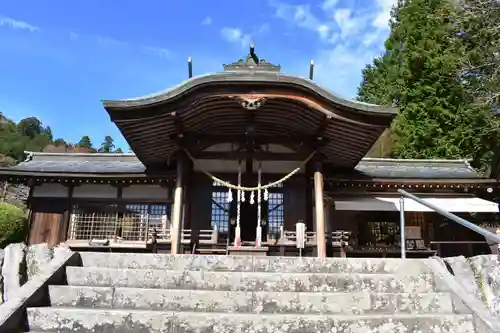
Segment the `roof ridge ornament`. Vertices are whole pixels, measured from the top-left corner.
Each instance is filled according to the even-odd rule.
[[[255,52],[255,46],[251,42],[249,52],[245,59],[242,58],[237,61],[230,64],[224,64],[223,66],[225,71],[268,71],[279,72],[282,66],[278,65],[275,65],[263,59],[259,59],[259,58]]]

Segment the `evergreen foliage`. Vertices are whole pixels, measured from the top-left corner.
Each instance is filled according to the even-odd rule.
[[[478,103],[477,88],[479,84],[469,77],[463,77],[465,59],[477,59],[480,52],[465,42],[461,36],[465,34],[473,36],[484,42],[482,35],[470,25],[465,28],[465,11],[448,0],[408,0],[399,2],[392,12],[390,25],[391,33],[385,44],[386,52],[363,70],[363,78],[359,91],[359,100],[371,103],[396,106],[401,110],[392,125],[390,136],[392,143],[389,155],[400,158],[471,158],[473,166],[485,169],[490,163],[493,151],[500,143],[500,123],[493,117],[492,108],[484,103]],[[491,88],[491,82],[487,83],[483,80],[484,92]]]
[[[90,150],[94,149],[93,148],[93,146],[91,140],[89,136],[83,136],[80,140],[77,145],[77,147],[82,148],[86,148]]]
[[[62,153],[69,152],[93,152],[97,151],[92,147],[92,142],[89,136],[83,136],[77,145],[73,145],[60,138],[53,139],[52,129],[48,126],[45,127],[39,119],[35,117],[31,117],[23,119],[17,124],[0,113],[0,168],[18,163],[24,159],[25,151]],[[106,136],[102,145],[100,152],[108,153],[115,152],[114,141],[110,136]],[[116,152],[122,152],[119,147]]]
[[[114,147],[115,149],[114,140],[109,136],[105,136],[104,142],[101,145],[101,149],[100,147],[99,152],[108,153],[113,152]]]
[[[4,203],[0,205],[0,248],[4,248],[7,244],[13,243],[24,242],[28,227],[27,219],[23,210],[20,208],[10,204]]]

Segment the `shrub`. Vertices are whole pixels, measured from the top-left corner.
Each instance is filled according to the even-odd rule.
[[[28,227],[27,219],[23,210],[11,204],[4,203],[0,205],[0,248],[4,248],[6,246],[11,243],[23,242],[27,233]]]

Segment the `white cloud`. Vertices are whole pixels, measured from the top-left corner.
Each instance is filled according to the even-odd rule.
[[[337,5],[338,1],[339,0],[325,0],[322,5],[321,8],[325,11],[327,11],[333,9]]]
[[[370,20],[370,15],[356,15],[351,9],[347,8],[342,8],[335,11],[333,16],[337,25],[340,30],[340,34],[342,38],[346,38],[355,35],[360,31],[367,27]]]
[[[271,0],[271,6],[275,7],[276,11],[276,16],[284,20],[292,22],[299,27],[311,30],[316,31],[322,26],[322,22],[311,12],[310,5],[294,5],[288,4],[275,0]]]
[[[78,40],[80,36],[77,34],[73,32],[70,32],[69,37],[70,40],[72,41],[76,41]]]
[[[327,39],[330,34],[330,27],[328,25],[324,24],[318,27],[318,32],[320,36],[320,38],[324,40]]]
[[[27,31],[32,32],[40,31],[40,28],[36,26],[30,24],[24,21],[16,20],[15,19],[3,16],[0,16],[0,27],[4,27],[16,30],[23,30]]]
[[[251,42],[251,38],[252,38],[251,34],[247,33],[245,33],[239,28],[235,28],[225,27],[221,29],[221,34],[223,38],[227,41],[231,43],[238,43],[243,47],[247,47]]]
[[[270,31],[270,26],[268,23],[264,23],[258,26],[257,26],[250,32],[246,32],[240,28],[230,27],[226,27],[222,28],[220,32],[222,37],[229,43],[239,44],[243,48],[248,47],[250,43],[252,43],[254,37],[259,35],[264,34]]]
[[[202,22],[201,24],[204,25],[208,25],[212,24],[212,18],[209,16],[207,16]]]
[[[127,44],[126,42],[120,41],[110,37],[106,36],[95,36],[95,41],[96,39],[97,44],[103,47],[117,47],[126,46]]]
[[[118,40],[114,38],[107,36],[99,35],[95,36],[91,35],[83,35],[72,32],[70,32],[69,36],[69,40],[73,42],[86,43],[92,44],[102,48],[112,49],[117,48],[130,49],[128,50],[142,53],[146,55],[163,58],[171,58],[172,53],[169,49],[162,47],[140,44],[135,44],[125,41]]]
[[[376,0],[377,5],[378,9],[377,13],[373,22],[373,26],[380,29],[383,29],[388,27],[388,22],[390,18],[391,8],[398,2],[395,0]]]
[[[320,47],[311,54],[316,63],[315,76],[316,80],[328,86],[333,90],[349,97],[355,96],[357,87],[361,79],[361,71],[375,56],[379,55],[389,31],[388,26],[388,21],[390,17],[390,11],[397,0],[372,0],[372,5],[361,7],[353,1],[343,2],[341,8],[339,0],[324,0],[319,6],[312,8],[307,4],[290,4],[276,0],[270,0],[277,17],[291,23],[297,28],[308,30],[314,33],[319,42]]]
[[[142,50],[147,54],[163,58],[170,58],[171,54],[171,51],[165,48],[149,46],[141,46]]]
[[[265,23],[261,25],[260,25],[258,29],[257,28],[257,33],[261,34],[262,33],[266,33],[270,31],[270,25],[266,23]]]

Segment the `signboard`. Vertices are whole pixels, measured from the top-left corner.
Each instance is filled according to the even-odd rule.
[[[306,240],[306,227],[305,223],[301,222],[297,222],[299,223],[296,223],[296,247],[299,249],[304,249]]]

